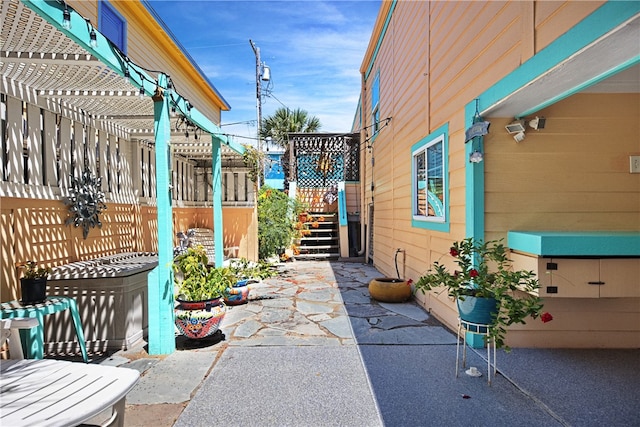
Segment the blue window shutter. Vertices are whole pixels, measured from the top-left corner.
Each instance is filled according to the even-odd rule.
[[[107,1],[99,1],[99,31],[120,49],[124,53],[126,54],[127,29],[125,20]]]

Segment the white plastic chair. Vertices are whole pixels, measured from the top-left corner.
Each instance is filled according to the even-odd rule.
[[[38,320],[35,318],[15,318],[11,319],[0,319],[0,345],[3,345],[8,340],[10,359],[24,359],[24,354],[22,348],[19,331],[21,329],[29,329],[38,326]]]

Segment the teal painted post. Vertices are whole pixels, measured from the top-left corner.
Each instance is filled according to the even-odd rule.
[[[224,259],[223,226],[222,203],[222,183],[221,150],[221,144],[220,140],[212,135],[212,176],[213,198],[213,213],[214,235],[215,261],[215,266],[222,266]]]
[[[484,198],[485,194],[484,175],[484,161],[477,163],[470,162],[469,158],[475,147],[482,146],[482,137],[477,137],[465,144],[465,176],[466,180],[465,193],[465,200],[466,216],[465,225],[466,237],[471,237],[478,240],[484,240],[485,229],[484,225],[485,213],[485,207]],[[483,348],[485,344],[484,336],[476,334],[470,332],[466,332],[466,341],[469,346],[473,348]],[[475,101],[466,105],[465,112],[465,118],[466,128],[470,127],[473,123],[477,107]]]
[[[484,180],[484,161],[477,163],[473,163],[469,161],[469,157],[474,149],[474,144],[482,145],[481,141],[482,137],[477,137],[472,141],[465,143],[465,176],[466,180],[465,191],[465,202],[466,214],[465,225],[466,237],[471,237],[477,239],[484,239],[485,230],[484,227],[485,211],[484,194],[485,189]],[[466,128],[470,127],[473,123],[476,110],[476,104],[474,100],[465,107],[465,118]]]
[[[168,354],[175,352],[174,317],[174,289],[172,269],[173,257],[173,222],[170,185],[170,130],[169,97],[165,94],[160,98],[154,99],[154,126],[156,157],[156,183],[158,234],[158,266],[152,277],[158,280],[149,281],[148,296],[149,329],[148,333],[149,347],[149,355]],[[166,76],[160,73],[158,81],[159,87],[166,87]]]

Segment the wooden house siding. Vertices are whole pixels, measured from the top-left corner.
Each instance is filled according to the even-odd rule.
[[[504,238],[508,230],[640,230],[640,174],[629,174],[629,156],[640,151],[639,139],[640,131],[640,94],[607,94],[583,93],[559,102],[538,113],[548,119],[544,130],[529,131],[524,141],[517,143],[505,132],[493,132],[485,138],[486,233],[488,238]],[[509,123],[510,119],[489,118],[498,130]],[[611,141],[616,141],[614,150]]]
[[[448,264],[447,254],[452,242],[468,236],[468,144],[464,143],[470,104],[541,52],[607,2],[554,1],[490,2],[396,2],[383,2],[361,69],[364,80],[362,98],[363,128],[371,127],[371,89],[375,73],[380,72],[380,118],[393,117],[392,122],[375,137],[369,150],[363,150],[362,206],[374,205],[374,220],[364,219],[371,225],[368,255],[381,273],[395,277],[394,255],[401,250],[400,275],[416,280],[436,260]],[[584,93],[560,101],[535,113],[548,118],[545,130],[527,130],[526,139],[518,145],[504,128],[514,117],[483,117],[492,123],[490,133],[484,137],[484,238],[489,239],[505,238],[508,230],[526,229],[541,230],[640,230],[640,175],[629,173],[629,156],[640,153],[639,94],[606,94]],[[548,309],[564,318],[548,329],[535,324],[517,328],[508,336],[510,345],[585,347],[601,339],[602,347],[639,347],[637,327],[640,317],[638,298],[618,304],[610,299],[596,301],[577,298],[563,301],[550,300]],[[445,124],[448,128],[448,232],[412,227],[412,146]],[[416,299],[452,328],[457,324],[457,309],[445,294],[417,294]],[[594,326],[589,317],[607,319]],[[587,330],[595,332],[591,339]]]

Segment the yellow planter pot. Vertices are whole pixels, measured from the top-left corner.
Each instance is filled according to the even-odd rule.
[[[383,302],[402,302],[408,300],[411,296],[411,292],[412,292],[410,284],[405,280],[394,278],[377,278],[371,280],[368,287],[370,295],[373,299]]]

